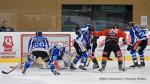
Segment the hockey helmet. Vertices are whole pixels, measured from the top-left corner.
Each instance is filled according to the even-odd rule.
[[[94,31],[95,30],[94,26],[90,25],[92,24],[87,24],[86,27],[88,27],[88,31]]]
[[[58,43],[57,48],[61,48],[64,47],[63,43]]]
[[[131,27],[135,26],[134,25],[134,22],[128,22],[128,26]]]
[[[36,32],[36,36],[41,36],[42,34],[42,32],[38,30]]]
[[[113,27],[114,28],[118,29],[120,27],[116,24],[114,24]]]

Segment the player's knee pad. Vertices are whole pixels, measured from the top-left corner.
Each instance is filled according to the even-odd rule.
[[[123,61],[123,57],[121,56],[119,57],[118,58],[118,62],[122,62]]]
[[[107,57],[109,57],[107,52],[103,52],[102,56],[105,57],[109,58]]]
[[[122,55],[121,51],[118,51],[115,53],[117,58],[122,57]]]

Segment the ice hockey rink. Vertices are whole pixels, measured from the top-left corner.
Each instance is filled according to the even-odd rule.
[[[53,75],[48,69],[30,68],[25,75],[21,73],[21,69],[14,70],[12,73],[8,74],[4,74],[0,73],[0,84],[117,84],[115,83],[124,84],[149,84],[150,80],[150,62],[146,62],[146,67],[142,68],[126,69],[125,73],[118,70],[117,62],[111,61],[110,60],[107,64],[107,66],[104,72],[97,72],[97,71],[95,68],[93,71],[92,67],[92,63],[90,63],[90,64],[87,71],[83,71],[78,69],[74,71],[68,71],[67,69],[61,70],[60,71],[61,74],[57,76]],[[16,64],[5,63],[1,63],[0,66],[0,71],[5,70],[5,71],[9,71],[10,70],[9,66],[14,65]],[[133,63],[131,62],[126,62],[125,65],[127,67]]]

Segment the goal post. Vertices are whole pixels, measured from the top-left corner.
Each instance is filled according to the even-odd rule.
[[[54,34],[48,33],[50,34],[44,34],[42,35],[46,36],[49,42],[49,46],[52,47],[57,44],[59,43],[63,43],[65,47],[69,50],[70,50],[71,42],[70,44],[71,40],[71,35],[69,34]],[[28,53],[28,45],[29,39],[35,36],[35,34],[22,34],[21,37],[21,63],[24,63],[26,59],[26,57]]]

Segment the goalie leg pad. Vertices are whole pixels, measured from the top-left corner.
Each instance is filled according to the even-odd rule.
[[[63,60],[58,60],[58,65],[60,69],[65,68],[65,64]]]
[[[48,65],[50,66],[50,70],[53,72],[55,68],[54,63],[52,62]]]
[[[54,60],[54,65],[57,71],[58,70],[60,69],[58,63],[57,59],[55,62]]]

